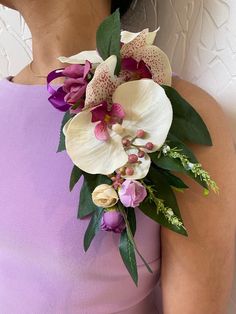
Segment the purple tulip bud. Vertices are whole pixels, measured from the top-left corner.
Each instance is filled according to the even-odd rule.
[[[112,231],[116,233],[121,233],[125,228],[125,223],[124,219],[122,215],[119,211],[115,210],[108,210],[110,211],[105,211],[103,214],[101,222],[101,230],[110,231]]]

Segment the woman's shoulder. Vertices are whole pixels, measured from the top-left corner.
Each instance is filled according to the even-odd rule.
[[[201,88],[185,80],[178,78],[174,77],[172,85],[195,109],[201,116],[206,124],[212,137],[212,141],[214,146],[219,146],[223,148],[229,150],[230,153],[235,154],[235,146],[232,132],[229,126],[229,122],[227,117],[222,108],[217,102],[214,98]],[[195,149],[197,149],[197,145],[194,145]],[[202,146],[199,146],[200,151]]]
[[[177,195],[181,208],[183,208],[183,215],[192,230],[196,228],[191,225],[198,225],[199,218],[201,217],[201,226],[204,230],[205,236],[211,230],[214,235],[213,229],[226,225],[230,226],[230,218],[236,218],[235,207],[236,198],[235,193],[236,160],[235,155],[235,146],[231,130],[230,129],[228,119],[223,110],[216,100],[205,91],[191,83],[182,79],[174,78],[172,86],[190,103],[201,116],[207,126],[211,136],[213,145],[211,146],[206,146],[194,144],[187,144],[194,153],[198,160],[216,182],[220,189],[219,196],[212,191],[207,198],[202,196],[201,187],[192,180],[183,175],[179,175],[187,184],[190,188],[186,195]],[[235,222],[232,221],[231,227],[235,229]],[[217,234],[217,229],[214,234]],[[194,220],[193,216],[196,216]]]

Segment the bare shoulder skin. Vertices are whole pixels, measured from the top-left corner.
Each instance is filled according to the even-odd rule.
[[[202,117],[207,125],[211,135],[213,143],[212,148],[198,145],[191,145],[190,147],[196,155],[199,161],[217,183],[220,189],[219,196],[211,192],[207,197],[203,196],[202,188],[190,179],[180,176],[190,188],[187,192],[177,194],[177,198],[189,236],[186,238],[164,228],[161,228],[162,254],[162,285],[164,314],[226,314],[232,283],[234,268],[234,260],[236,209],[236,156],[232,136],[228,126],[228,122],[222,110],[213,98],[201,89],[186,81],[179,79],[174,79],[173,86],[183,97],[189,101]]]

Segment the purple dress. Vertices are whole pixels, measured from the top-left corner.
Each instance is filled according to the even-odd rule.
[[[138,247],[155,273],[150,274],[138,256],[139,287],[135,286],[122,262],[118,249],[119,235],[101,230],[92,243],[87,253],[83,252],[83,236],[89,222],[89,216],[81,220],[77,219],[77,210],[80,184],[70,193],[68,186],[72,163],[66,152],[56,153],[59,136],[59,130],[63,114],[52,107],[47,100],[48,94],[44,85],[23,85],[13,83],[4,78],[0,83],[0,137],[1,141],[0,170],[1,177],[0,184],[0,313],[7,314],[109,314],[113,313],[136,314],[159,313],[154,304],[153,290],[160,277],[160,226],[145,216],[141,211],[137,211],[137,230],[135,238]]]

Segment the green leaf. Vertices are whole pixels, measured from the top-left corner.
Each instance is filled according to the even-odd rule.
[[[201,117],[198,113],[179,93],[173,88],[169,86],[161,85],[165,90],[167,96],[170,100],[172,104],[174,114],[173,119],[172,125],[170,131],[171,133],[176,135],[177,137],[183,141],[187,140],[194,143],[205,145],[212,146],[212,141],[208,130],[206,125]]]
[[[174,135],[170,133],[169,132],[167,139],[167,144],[172,148],[177,147],[182,150],[181,153],[187,156],[190,162],[194,163],[198,163],[198,161],[196,157],[193,152],[189,149],[185,143],[184,143],[178,138]]]
[[[120,254],[124,263],[134,282],[137,287],[138,284],[138,275],[136,259],[134,246],[133,245],[130,240],[127,234],[127,230],[125,228],[122,233],[121,232],[119,247]]]
[[[102,184],[111,184],[111,180],[107,177],[102,175],[93,175],[83,172],[84,180],[80,193],[80,199],[78,213],[77,217],[81,219],[82,218],[92,213],[97,210],[98,207],[93,203],[92,198],[92,193],[95,188],[99,185]]]
[[[164,205],[171,208],[176,216],[183,222],[181,215],[175,195],[167,180],[163,174],[159,172],[156,168],[151,167],[150,171],[147,177],[149,181],[146,185],[155,185],[154,189],[156,190],[155,194],[157,198],[164,200]],[[157,212],[155,203],[148,198],[146,198],[140,205],[139,207],[145,215],[146,215],[163,226],[169,229],[178,233],[186,236],[188,234],[184,228],[179,228],[172,224],[166,219],[165,215],[161,212]]]
[[[168,181],[169,185],[175,188],[180,189],[185,189],[189,188],[180,178],[172,174],[170,171],[161,169],[160,167],[159,170],[166,179]]]
[[[199,184],[205,188],[207,188],[207,184],[198,177],[194,177],[196,176],[190,171],[185,169],[181,162],[178,158],[175,159],[168,156],[161,155],[160,159],[159,157],[158,159],[158,153],[151,153],[150,156],[152,160],[153,163],[158,167],[166,170],[183,173],[187,175],[197,182]],[[183,150],[179,153],[186,155],[191,163],[198,163],[198,161],[193,153],[186,145],[171,134],[169,134],[168,137],[169,141],[167,143],[171,148],[178,147],[176,148]]]
[[[74,187],[81,177],[83,173],[83,171],[76,166],[74,165],[73,169],[72,170],[70,178],[70,182],[69,187],[70,191],[72,191]]]
[[[133,236],[135,235],[136,229],[136,220],[135,209],[130,207],[131,208],[127,208],[127,220],[128,218],[130,228]]]
[[[92,216],[88,226],[85,233],[84,238],[84,248],[85,252],[87,251],[90,245],[96,234],[100,229],[101,220],[103,212],[104,209],[99,207],[97,209]]]
[[[64,115],[61,125],[60,131],[60,135],[59,144],[57,150],[57,152],[60,152],[65,150],[66,149],[65,144],[65,136],[63,132],[63,128],[66,123],[74,116],[74,114],[70,114],[69,109]]]
[[[113,14],[106,18],[100,25],[97,31],[96,37],[96,41],[97,49],[99,53],[103,60],[106,60],[109,56],[114,55],[118,56],[117,57],[117,66],[114,74],[118,74],[120,70],[120,40],[121,26],[119,10],[116,10]]]
[[[155,168],[151,166],[151,168],[147,177],[155,186],[157,191],[158,198],[159,198],[165,201],[165,205],[171,208],[177,217],[181,220],[183,220],[182,219],[177,201],[174,193],[165,176]]]
[[[144,202],[143,201],[140,207],[139,207],[142,212],[147,216],[161,225],[179,234],[181,234],[185,236],[187,236],[187,233],[185,229],[183,228],[178,228],[174,225],[169,222],[165,217],[163,213],[159,212],[158,214],[156,211],[156,207],[155,203],[150,201],[146,199]]]
[[[122,213],[126,224],[126,228],[127,234],[129,238],[129,239],[133,245],[135,250],[143,262],[150,273],[153,273],[152,269],[150,267],[141,254],[138,249],[134,240],[134,239],[129,222],[127,216],[126,212],[126,208],[121,204],[123,203],[118,202],[118,207],[121,212]]]

